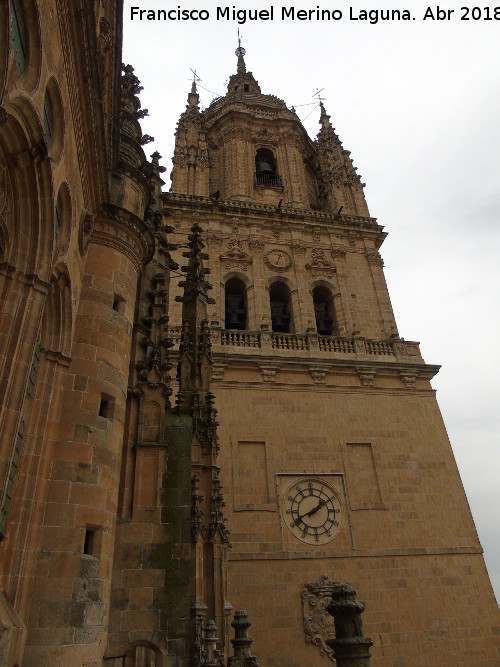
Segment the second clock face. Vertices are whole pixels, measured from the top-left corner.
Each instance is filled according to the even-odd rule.
[[[338,492],[327,482],[323,479],[315,477],[305,477],[295,481],[288,488],[284,495],[282,505],[282,517],[289,531],[300,540],[312,545],[323,545],[334,539],[339,533],[342,527],[344,510]]]

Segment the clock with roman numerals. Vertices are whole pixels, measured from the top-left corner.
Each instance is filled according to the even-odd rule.
[[[301,541],[314,546],[324,545],[337,537],[342,528],[344,513],[344,507],[339,493],[325,480],[319,477],[313,476],[296,479],[288,488],[282,498],[282,518],[289,531]]]

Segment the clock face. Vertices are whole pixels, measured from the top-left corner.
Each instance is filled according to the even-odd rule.
[[[282,517],[289,531],[300,540],[311,545],[323,545],[336,538],[342,528],[344,511],[340,496],[336,490],[325,480],[315,477],[305,477],[293,482],[286,491],[282,500]]]
[[[264,254],[264,263],[271,269],[275,271],[282,272],[288,271],[292,266],[293,262],[289,254],[285,251],[281,249],[273,249]]]

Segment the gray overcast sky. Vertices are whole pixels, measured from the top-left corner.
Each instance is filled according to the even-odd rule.
[[[179,115],[184,110],[192,76],[190,68],[197,70],[202,102],[207,107],[215,95],[225,94],[225,82],[236,70],[237,31],[239,27],[246,52],[245,62],[265,93],[276,95],[298,110],[311,137],[317,134],[319,114],[312,95],[321,88],[331,121],[362,176],[370,212],[390,234],[381,250],[400,335],[409,340],[419,340],[425,361],[444,366],[433,382],[481,540],[492,582],[500,601],[500,438],[499,383],[496,377],[500,359],[499,275],[500,207],[500,9],[496,19],[482,7],[473,16],[450,2],[439,7],[455,9],[448,20],[423,20],[428,4],[414,0],[376,5],[373,1],[299,2],[294,9],[334,9],[342,12],[342,20],[281,20],[281,8],[294,5],[256,1],[226,5],[241,10],[274,8],[274,20],[249,21],[217,20],[215,1],[125,0],[124,61],[133,65],[144,88],[140,99],[151,115],[142,121],[143,131],[155,137],[155,142],[146,146],[148,155],[158,149],[169,174],[173,149],[173,135]],[[205,9],[211,17],[206,21],[130,21],[130,6],[146,9]],[[383,7],[410,10],[412,20],[371,22],[357,19],[363,10]]]

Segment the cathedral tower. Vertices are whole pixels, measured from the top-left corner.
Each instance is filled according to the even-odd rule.
[[[350,582],[366,603],[365,630],[374,639],[373,664],[395,667],[441,665],[498,664],[498,611],[485,568],[480,546],[430,380],[439,370],[422,359],[418,343],[399,336],[384,276],[380,247],[386,237],[382,227],[369,213],[359,175],[320,103],[320,132],[312,142],[294,112],[275,96],[262,93],[238,48],[236,74],[230,77],[227,93],[201,112],[195,83],[177,127],[171,192],[162,197],[175,242],[182,244],[193,221],[201,225],[208,251],[215,303],[207,307],[213,355],[211,385],[218,411],[221,473],[232,545],[228,558],[228,602],[250,613],[260,664],[293,667],[326,664],[331,656],[326,642],[332,631],[323,612],[331,580]],[[180,339],[181,310],[170,307],[170,334]]]

